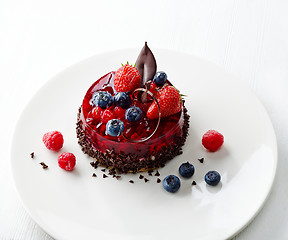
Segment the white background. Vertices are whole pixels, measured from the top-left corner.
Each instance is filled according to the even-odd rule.
[[[135,47],[140,49],[146,40],[151,48],[165,48],[190,53],[212,61],[232,73],[249,86],[262,102],[270,116],[277,135],[279,155],[279,164],[273,189],[263,209],[251,224],[234,239],[240,240],[269,239],[288,239],[288,187],[287,183],[288,159],[288,126],[288,2],[279,0],[236,0],[148,1],[95,1],[51,0],[47,1],[25,0],[0,0],[0,107],[1,111],[0,132],[0,239],[48,239],[52,239],[34,223],[22,206],[15,192],[9,168],[9,146],[13,129],[19,115],[30,98],[41,86],[57,73],[74,63],[93,55],[112,50]]]

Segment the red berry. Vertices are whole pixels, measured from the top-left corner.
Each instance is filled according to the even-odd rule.
[[[101,107],[98,106],[92,109],[92,115],[95,120],[99,120],[100,119],[102,114],[103,114],[103,111]]]
[[[138,71],[137,68],[127,64],[121,67],[116,71],[114,81],[114,87],[117,92],[127,92],[132,91],[141,86],[141,76]]]
[[[45,133],[43,136],[43,142],[48,149],[51,150],[57,151],[61,149],[63,145],[64,141],[63,136],[60,131],[50,131],[52,132]]]
[[[137,140],[139,137],[140,136],[136,133],[133,133],[131,136],[132,141],[133,140]]]
[[[58,158],[58,163],[59,167],[67,171],[72,171],[74,168],[76,163],[76,159],[74,155],[75,154],[65,152],[61,154]]]
[[[156,84],[154,82],[152,83],[151,84],[149,90],[154,96],[155,98],[156,96],[158,91],[155,89],[158,88]]]
[[[102,116],[101,115],[102,122],[106,124],[108,121],[114,118],[114,114],[110,109],[106,109],[105,111],[104,109]]]
[[[125,117],[125,111],[122,107],[116,106],[114,109],[114,114],[116,118],[120,119],[124,119]]]
[[[181,97],[179,93],[174,86],[166,86],[165,88],[160,90],[157,95],[156,100],[157,98],[160,107],[161,113],[161,117],[167,117],[175,114],[181,111],[182,104],[181,101]],[[153,101],[153,102],[150,106],[147,112],[147,117],[150,119],[158,119],[159,111],[156,101]]]
[[[224,138],[222,134],[214,130],[209,130],[203,135],[202,140],[202,145],[208,150],[212,152],[214,152],[218,150],[222,145],[224,141]]]

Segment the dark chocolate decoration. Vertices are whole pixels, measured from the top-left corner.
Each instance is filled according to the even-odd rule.
[[[201,159],[198,159],[200,163],[203,163],[204,162],[204,158],[199,158]]]
[[[49,167],[43,162],[40,163],[40,164],[44,170],[45,169]]]
[[[139,72],[141,76],[142,87],[144,86],[147,81],[152,80],[156,72],[157,68],[157,66],[155,58],[152,52],[148,46],[146,41],[145,44],[140,53],[136,61],[136,67]]]

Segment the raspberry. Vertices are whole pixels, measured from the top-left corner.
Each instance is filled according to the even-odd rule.
[[[51,150],[57,151],[61,149],[63,145],[64,141],[63,136],[60,131],[50,131],[52,132],[45,133],[43,136],[43,142],[48,149]]]
[[[218,150],[222,145],[224,141],[224,138],[222,134],[214,130],[209,130],[203,135],[202,140],[202,145],[208,150],[212,152],[214,152]]]
[[[67,171],[72,171],[74,168],[76,163],[76,159],[74,155],[74,154],[66,152],[65,152],[60,155],[59,155],[58,159],[58,163],[59,167]]]

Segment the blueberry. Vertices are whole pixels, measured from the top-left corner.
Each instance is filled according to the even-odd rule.
[[[195,170],[193,165],[188,162],[186,163],[182,163],[179,168],[179,172],[181,176],[185,178],[189,178],[193,176]]]
[[[157,72],[154,76],[153,80],[155,84],[159,87],[162,87],[165,83],[167,79],[167,76],[165,72],[160,71],[158,72]]]
[[[126,110],[125,115],[126,120],[130,121],[131,122],[136,122],[140,121],[140,118],[141,120],[143,114],[141,109],[140,108],[135,106],[132,106]]]
[[[102,108],[103,109],[110,107],[113,103],[113,99],[112,95],[108,92],[102,91],[97,91],[99,92],[95,92],[92,96],[90,103],[93,106],[98,106]]]
[[[205,181],[208,185],[215,186],[220,182],[221,178],[220,174],[216,171],[210,171],[206,173],[205,177]]]
[[[131,104],[131,99],[129,95],[125,92],[118,92],[114,97],[114,104],[117,106],[119,106],[123,108],[124,109],[128,109]]]
[[[169,192],[174,193],[178,191],[181,185],[180,179],[177,176],[173,175],[167,175],[169,176],[165,177],[162,184],[164,189]]]
[[[121,120],[117,119],[112,119],[108,121],[106,125],[106,134],[112,136],[117,137],[121,135],[121,134],[124,130],[124,124]]]

